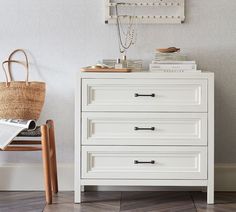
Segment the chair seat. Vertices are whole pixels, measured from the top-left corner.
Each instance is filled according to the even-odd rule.
[[[35,130],[25,130],[18,134],[17,137],[41,137],[41,131],[40,126],[37,126]]]

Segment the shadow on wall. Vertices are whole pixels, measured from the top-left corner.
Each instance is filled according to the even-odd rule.
[[[234,46],[225,46],[224,49],[215,49],[215,48],[210,51],[201,47],[197,47],[199,51],[196,57],[199,62],[200,68],[205,71],[210,71],[215,72],[215,143],[216,147],[215,148],[216,152],[215,157],[216,163],[235,163],[236,135],[236,83],[236,72],[234,67],[236,67],[236,52]]]

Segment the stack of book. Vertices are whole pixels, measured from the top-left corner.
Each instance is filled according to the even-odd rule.
[[[179,52],[170,53],[166,53],[156,52],[155,54],[155,58],[149,66],[149,70],[155,72],[170,72],[168,73],[177,72],[201,72],[197,70],[197,65],[195,61],[189,61],[187,60],[187,56],[183,55]]]

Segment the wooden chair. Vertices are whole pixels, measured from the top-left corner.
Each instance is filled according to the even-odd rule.
[[[20,133],[17,137],[18,139],[13,141],[6,149],[2,150],[0,148],[0,151],[42,151],[42,156],[44,176],[45,192],[46,200],[47,204],[52,204],[52,192],[57,194],[58,190],[57,165],[56,158],[55,136],[54,133],[54,122],[51,120],[47,120],[46,124],[42,125],[32,132],[24,132]],[[22,135],[23,137],[32,138],[38,137],[41,139],[37,140],[33,139],[31,140],[26,139],[28,140],[21,139]]]

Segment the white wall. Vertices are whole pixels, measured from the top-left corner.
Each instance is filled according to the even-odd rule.
[[[47,97],[41,120],[42,121],[49,117],[56,121],[58,159],[60,163],[72,164],[73,160],[74,93],[75,73],[83,66],[95,63],[102,58],[114,58],[118,57],[117,34],[115,26],[104,25],[104,0],[0,0],[0,61],[5,60],[10,51],[16,48],[23,48],[31,52],[31,79],[47,81]],[[146,60],[146,65],[152,58],[154,49],[158,47],[175,46],[182,48],[189,57],[196,60],[202,70],[215,72],[216,76],[216,163],[236,163],[236,91],[236,23],[236,0],[186,0],[186,22],[181,25],[144,25],[139,28],[137,45],[131,49],[128,56],[134,58],[141,58]],[[40,161],[40,153],[0,153],[0,163],[23,163],[27,162],[36,163]],[[0,71],[0,79],[3,80],[3,73]]]

